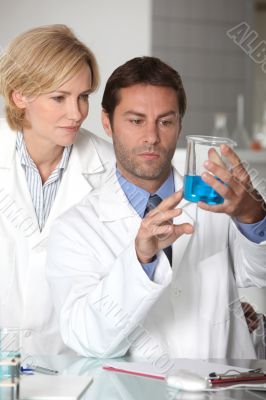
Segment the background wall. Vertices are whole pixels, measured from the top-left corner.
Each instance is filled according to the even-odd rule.
[[[183,139],[180,144],[185,145],[184,134],[200,134],[211,135],[214,125],[214,115],[218,112],[225,112],[228,122],[229,137],[234,129],[236,122],[236,107],[238,94],[243,94],[245,99],[245,123],[250,133],[252,126],[251,120],[252,114],[252,75],[253,63],[239,47],[226,35],[227,31],[243,21],[252,24],[254,17],[254,9],[252,0],[164,0],[154,0],[153,3],[152,52],[159,57],[163,58],[179,71],[183,79],[188,97],[188,111],[184,119],[183,130]]]
[[[263,121],[263,116],[264,112],[266,118],[266,76],[262,69],[260,65],[254,64],[254,84],[253,101],[254,105],[253,110],[253,119],[255,124],[258,131],[263,129],[262,123]],[[255,8],[255,22],[256,30],[258,34],[261,39],[266,40],[266,1],[258,0],[257,5]]]
[[[106,137],[100,122],[101,99],[105,82],[113,70],[122,63],[133,57],[151,54],[151,0],[64,0],[47,0],[43,1],[29,0],[0,0],[0,50],[4,48],[12,38],[23,31],[36,26],[55,23],[63,23],[69,25],[81,40],[85,42],[94,52],[100,66],[101,86],[97,93],[92,95],[90,99],[90,113],[83,126],[102,136]],[[0,103],[1,110],[3,103]]]

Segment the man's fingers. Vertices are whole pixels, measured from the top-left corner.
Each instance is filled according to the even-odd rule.
[[[182,223],[184,224],[177,225],[173,225],[173,224],[157,226],[154,230],[154,236],[156,236],[158,243],[159,248],[164,248],[168,246],[173,244],[178,238],[184,234],[191,234],[194,232],[194,228],[191,224],[187,223]]]
[[[173,225],[173,230],[174,228],[175,235],[177,235],[177,237],[181,236],[183,234],[192,234],[194,231],[194,226],[188,223],[182,223],[184,224],[177,225]]]
[[[231,147],[225,144],[223,144],[220,146],[222,155],[226,157],[230,163],[232,167],[236,165],[241,164],[241,160]]]
[[[164,211],[158,210],[157,211],[155,214],[153,209],[152,212],[147,214],[146,219],[147,224],[154,225],[159,225],[165,222],[167,222],[178,216],[182,213],[182,209],[178,208],[173,209]]]
[[[151,235],[156,237],[156,238],[160,240],[164,240],[171,236],[173,233],[173,229],[172,224],[164,224],[166,225],[154,226],[151,230]]]
[[[243,308],[244,315],[246,319],[250,333],[251,333],[258,327],[259,321],[257,314],[255,310],[249,303],[245,302],[241,302],[242,310]]]
[[[208,151],[208,159],[214,163],[215,163],[226,169],[226,166],[220,155],[215,148],[210,148]]]
[[[178,205],[181,201],[183,197],[183,190],[178,190],[180,191],[176,192],[162,201],[156,208],[149,213],[149,215],[153,215],[157,213],[159,211],[165,211],[171,209],[172,209]]]
[[[208,170],[224,182],[230,184],[234,182],[234,181],[239,182],[246,184],[250,182],[250,178],[248,173],[245,168],[243,163],[236,153],[230,147],[226,145],[221,145],[221,152],[223,156],[227,158],[230,168],[228,168],[223,162],[223,166],[220,160],[215,157],[209,157],[209,160],[205,164]]]
[[[230,181],[232,177],[231,173],[228,170],[213,162],[208,160],[204,164],[205,167],[207,168],[208,172],[205,172],[201,175],[207,175],[207,174],[211,176],[218,181],[217,177],[218,179],[224,183],[228,184]]]
[[[222,145],[221,147],[221,151],[223,155],[227,158],[231,166],[230,171],[232,175],[236,177],[238,181],[245,183],[247,183],[250,181],[250,177],[241,160],[235,152],[230,147],[226,145]]]
[[[202,173],[202,180],[208,184],[225,199],[231,199],[235,196],[241,196],[243,192],[250,190],[251,186],[248,186],[247,182],[241,182],[238,178],[234,176],[228,171],[221,168],[220,167],[209,162],[204,165],[208,166],[208,170],[212,173],[206,172]]]
[[[223,203],[218,205],[210,205],[202,201],[198,202],[198,207],[203,210],[208,211],[219,213],[224,213],[224,205]]]
[[[222,182],[212,175],[207,172],[204,172],[202,175],[202,179],[208,184],[223,197],[230,197],[234,192],[232,188],[223,182]]]
[[[190,234],[194,232],[194,226],[188,223],[182,223],[184,224],[177,225],[170,223],[166,223],[162,225],[155,225],[151,227],[151,231],[150,232],[151,236],[155,236],[159,239],[163,240],[167,237],[169,237],[173,235],[178,237],[179,235],[184,233],[186,234]],[[173,238],[173,242],[175,239],[177,238]]]

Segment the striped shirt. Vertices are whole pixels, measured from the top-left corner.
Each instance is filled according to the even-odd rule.
[[[42,230],[47,220],[61,182],[64,171],[67,167],[70,155],[72,149],[72,145],[65,147],[63,153],[61,160],[58,165],[48,178],[44,184],[43,183],[38,169],[28,153],[22,132],[17,132],[16,149],[22,166],[25,172],[26,179],[36,214],[40,230]]]

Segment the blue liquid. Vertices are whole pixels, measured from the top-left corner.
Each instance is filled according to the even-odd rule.
[[[224,203],[224,198],[217,193],[214,189],[203,181],[200,176],[195,176],[185,175],[184,180],[184,198],[189,201],[193,202],[197,202],[202,201],[210,205],[215,205]]]

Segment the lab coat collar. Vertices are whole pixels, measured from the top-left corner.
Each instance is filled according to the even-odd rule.
[[[113,221],[130,217],[135,217],[140,218],[138,214],[131,205],[128,200],[125,194],[118,181],[116,174],[116,166],[114,162],[106,175],[102,186],[99,193],[99,217],[101,221]]]
[[[105,171],[105,167],[101,161],[96,148],[92,140],[90,140],[89,145],[83,146],[84,141],[84,137],[87,133],[80,132],[80,135],[77,141],[73,147],[68,167],[64,174],[56,197],[48,218],[42,232],[35,236],[31,242],[33,247],[40,244],[42,242],[47,240],[51,225],[56,217],[74,205],[91,192],[93,188],[93,184],[90,179],[95,174],[100,173]]]
[[[113,221],[126,218],[135,217],[141,218],[140,217],[131,205],[128,200],[118,181],[116,174],[116,168],[114,164],[113,164],[105,178],[105,180],[99,194],[99,216],[101,221]],[[183,221],[179,223],[187,222],[193,223],[195,213],[187,210],[190,204],[187,200],[184,199],[183,198],[178,207],[184,208],[183,214],[178,219]],[[182,189],[183,183],[183,179],[181,175],[176,168],[174,164],[172,164],[174,176],[175,186],[176,191]]]
[[[0,118],[0,168],[11,168],[15,155],[16,147],[17,132],[10,129],[5,118]]]
[[[74,147],[73,151],[76,151],[78,155],[78,159],[80,160],[81,172],[86,175],[89,174],[93,174],[102,172],[107,169],[108,166],[103,164],[99,156],[93,140],[92,139],[93,137],[97,140],[95,135],[90,132],[83,130],[85,129],[80,129],[77,140]],[[89,147],[88,144],[85,145],[85,139],[87,141],[88,134],[90,136]]]

